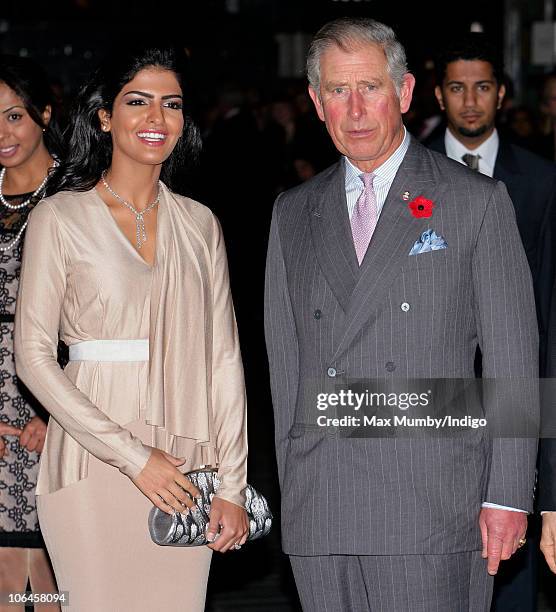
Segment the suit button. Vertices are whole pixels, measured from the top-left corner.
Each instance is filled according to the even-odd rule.
[[[321,310],[318,309],[314,311],[314,318],[318,320],[319,319],[321,318],[322,314]]]
[[[400,307],[403,312],[408,312],[410,309],[410,304],[406,302],[403,302]]]
[[[390,361],[385,364],[385,367],[388,372],[393,372],[396,368],[395,363]]]
[[[329,367],[327,371],[327,375],[330,377],[335,377],[337,373],[336,369],[332,367]]]

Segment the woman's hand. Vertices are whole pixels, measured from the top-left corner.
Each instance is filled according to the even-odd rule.
[[[246,542],[249,530],[249,525],[245,509],[235,504],[214,496],[211,504],[210,521],[207,530],[207,539],[212,543],[208,545],[211,549],[221,552],[226,552],[232,549],[238,549],[235,545],[240,546]]]
[[[188,508],[196,505],[192,497],[198,497],[201,492],[176,468],[186,461],[182,458],[177,458],[156,448],[152,448],[149,460],[138,476],[132,481],[146,497],[150,499],[153,504],[168,514],[172,514],[173,510],[183,512]]]
[[[47,426],[45,422],[38,416],[34,416],[24,427],[19,438],[19,443],[22,448],[26,448],[30,452],[35,451],[40,454],[43,449],[46,436]]]
[[[540,548],[544,555],[546,561],[552,572],[556,574],[556,512],[547,512],[542,515],[542,532],[540,544]]]
[[[0,458],[9,455],[8,450],[5,442],[2,436],[11,435],[20,436],[22,430],[5,423],[0,423]]]

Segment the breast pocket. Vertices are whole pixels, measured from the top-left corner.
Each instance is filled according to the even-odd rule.
[[[415,290],[419,294],[426,292],[433,292],[437,295],[453,295],[458,292],[461,287],[469,284],[471,277],[471,260],[462,260],[456,251],[448,248],[408,256],[402,270],[403,278],[406,288]]]

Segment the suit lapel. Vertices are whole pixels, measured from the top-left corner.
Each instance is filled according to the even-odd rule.
[[[309,208],[309,221],[313,243],[318,261],[322,271],[336,298],[345,312],[348,308],[350,296],[356,284],[359,271],[349,220],[345,191],[344,164],[341,160],[325,179],[320,189],[312,194],[312,204]]]
[[[422,232],[430,227],[434,228],[434,210],[432,218],[414,218],[408,208],[409,202],[420,194],[433,201],[437,207],[440,194],[428,151],[413,139],[393,182],[381,212],[377,226],[359,272],[359,277],[350,298],[345,331],[333,359],[339,357],[384,301],[389,287],[400,272],[409,255],[409,251]],[[407,190],[411,198],[406,202],[401,196]]]

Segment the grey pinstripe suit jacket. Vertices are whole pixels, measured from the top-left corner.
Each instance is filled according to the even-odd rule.
[[[282,501],[283,546],[286,553],[301,555],[338,554],[436,554],[480,549],[478,516],[483,500],[530,511],[532,504],[536,439],[493,439],[483,434],[458,437],[353,439],[305,424],[314,403],[315,380],[319,390],[330,391],[330,368],[349,378],[472,378],[476,344],[481,344],[484,378],[536,378],[538,370],[538,339],[531,277],[515,221],[514,209],[503,185],[412,142],[392,185],[362,266],[357,265],[345,200],[343,163],[336,164],[307,183],[279,195],[274,208],[267,262],[265,297],[265,327],[275,418],[275,436]],[[430,228],[445,238],[449,248],[410,257],[408,252],[423,231]],[[431,219],[414,219],[401,195],[406,191],[431,199],[436,204]],[[485,412],[504,409],[503,401],[484,407]],[[399,307],[404,301],[411,305],[407,312]]]

